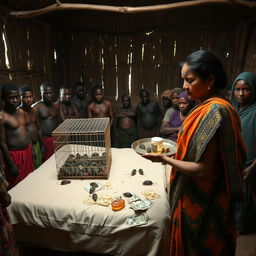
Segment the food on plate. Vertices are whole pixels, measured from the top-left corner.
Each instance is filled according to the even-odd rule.
[[[143,143],[139,145],[139,148],[145,150],[146,150],[146,147]]]

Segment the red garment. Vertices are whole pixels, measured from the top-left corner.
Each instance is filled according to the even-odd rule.
[[[43,140],[44,140],[44,144],[46,149],[46,152],[43,158],[44,160],[45,161],[51,157],[54,153],[53,138],[51,137],[44,137]]]
[[[10,223],[8,214],[6,210],[6,208],[2,208],[1,206],[0,211],[0,256],[7,256],[5,255],[12,256],[19,256],[19,252],[16,246],[14,234],[12,227]]]
[[[31,143],[28,147],[22,150],[10,150],[8,151],[10,156],[13,160],[15,165],[17,166],[19,171],[19,175],[16,177],[12,176],[8,170],[8,166],[6,163],[6,177],[9,184],[8,189],[12,188],[14,186],[24,179],[26,176],[34,170],[34,166],[32,152],[32,146]]]

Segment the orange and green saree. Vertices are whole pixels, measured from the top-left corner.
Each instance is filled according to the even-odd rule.
[[[210,178],[197,178],[189,176],[174,169],[171,176],[170,204],[171,214],[171,239],[170,256],[226,255],[230,256],[235,254],[236,229],[235,228],[235,209],[233,203],[233,199],[242,194],[241,181],[241,174],[245,158],[244,144],[241,139],[240,130],[240,121],[236,111],[226,100],[218,98],[211,98],[198,105],[189,115],[185,120],[180,130],[177,143],[177,152],[174,158],[185,161],[199,162],[201,157],[205,150],[209,141],[216,135],[218,139],[220,147],[219,151],[219,158],[216,162],[216,169]]]

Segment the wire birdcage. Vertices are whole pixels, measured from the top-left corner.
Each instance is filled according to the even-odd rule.
[[[57,174],[58,179],[63,179],[67,178],[72,179],[108,179],[111,163],[111,153],[110,130],[110,125],[109,118],[90,118],[84,119],[67,119],[55,129],[52,133],[55,155]]]

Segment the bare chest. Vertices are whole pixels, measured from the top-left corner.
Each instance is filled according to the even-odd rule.
[[[46,120],[47,119],[52,119],[57,117],[58,115],[58,110],[56,106],[54,105],[48,106],[42,105],[38,111],[39,111],[39,118],[42,119]]]

